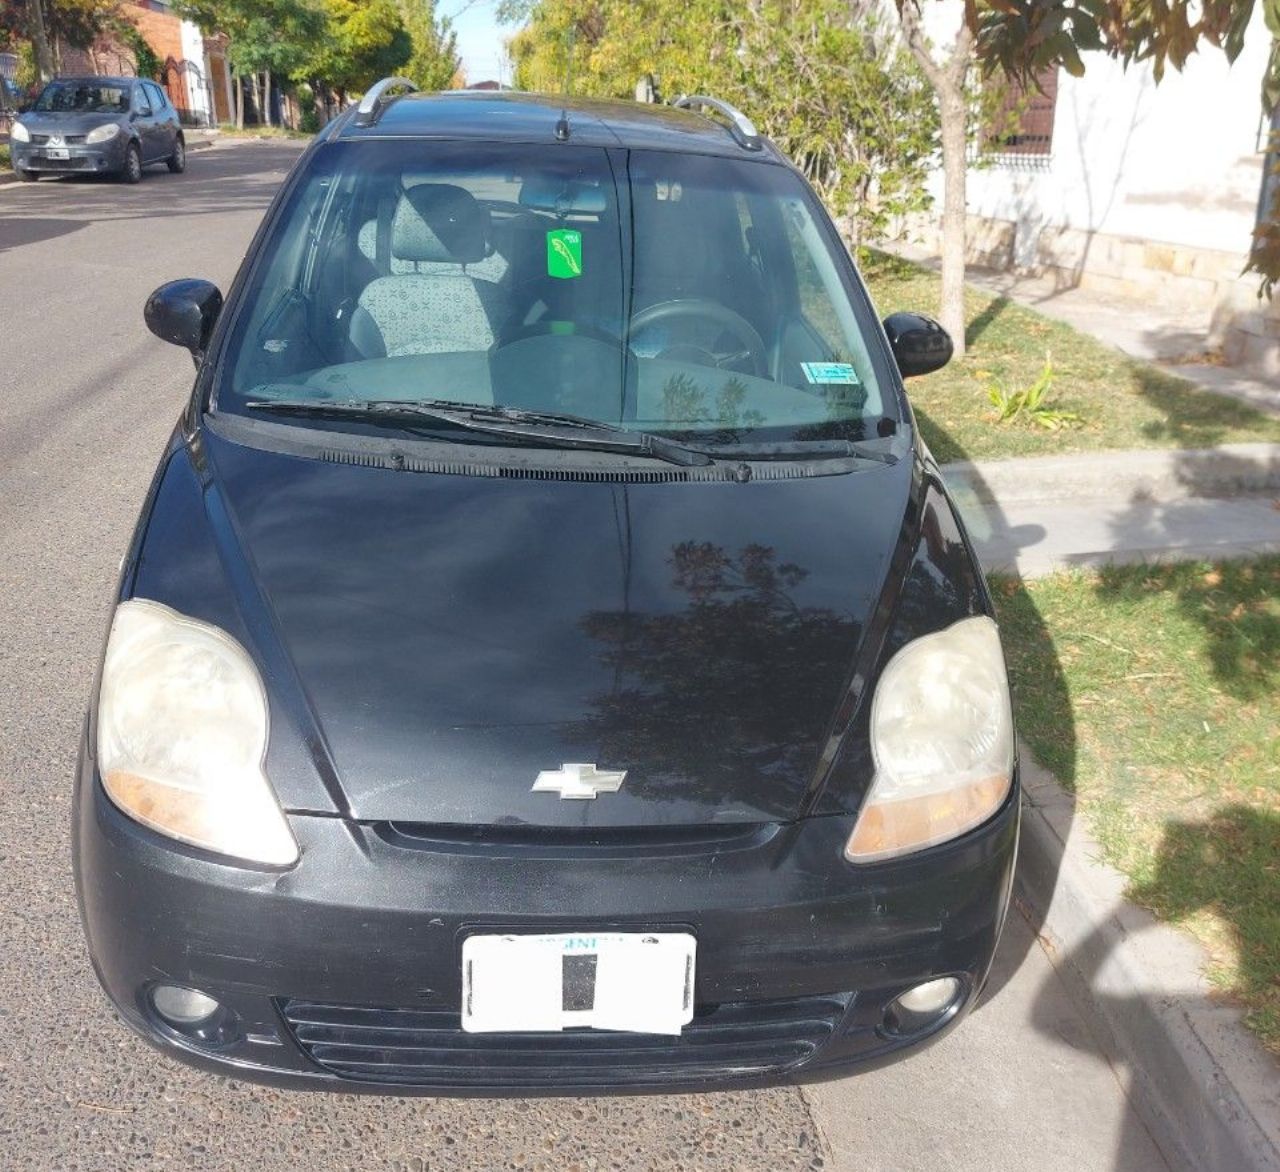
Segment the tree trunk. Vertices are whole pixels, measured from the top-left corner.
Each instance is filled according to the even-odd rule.
[[[967,99],[966,84],[973,54],[973,33],[963,12],[958,33],[944,62],[935,59],[921,23],[919,10],[914,0],[897,0],[900,19],[908,46],[934,91],[939,103],[944,186],[941,256],[942,274],[939,316],[942,325],[952,337],[956,358],[966,353],[964,299],[966,236]]]
[[[941,287],[940,322],[952,337],[957,358],[966,352],[964,292],[966,265],[966,194],[967,109],[964,91],[955,92],[940,95],[941,140],[944,182],[944,194],[941,224]]]
[[[238,130],[244,130],[244,97],[242,80],[239,74],[233,69],[231,74],[234,94],[234,115],[235,125]]]
[[[272,115],[271,76],[270,70],[264,70],[263,75],[264,107],[264,121],[267,126],[273,126],[273,121]]]
[[[49,81],[56,74],[55,65],[47,34],[42,5],[42,0],[29,0],[30,29],[37,69],[42,83]]]

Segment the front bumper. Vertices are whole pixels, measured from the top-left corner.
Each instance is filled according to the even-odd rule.
[[[113,173],[123,169],[127,142],[126,136],[119,135],[104,144],[91,146],[73,145],[65,147],[67,158],[50,158],[48,145],[10,143],[11,163],[15,170],[46,174],[62,173],[99,174]]]
[[[947,1031],[975,1001],[994,953],[1008,902],[1018,831],[1018,786],[1000,813],[977,832],[909,859],[855,869],[840,858],[853,819],[836,816],[711,836],[590,846],[543,840],[466,843],[420,839],[331,817],[289,816],[303,856],[290,872],[267,872],[225,865],[146,830],[120,813],[105,796],[88,752],[82,752],[75,807],[74,850],[78,891],[94,970],[123,1019],[151,1042],[192,1064],[233,1076],[292,1087],[402,1094],[598,1093],[766,1085],[819,1077],[882,1063]],[[584,1031],[536,1035],[470,1035],[459,1029],[461,939],[475,931],[579,931],[686,928],[698,937],[695,1021],[678,1039]],[[148,992],[159,981],[191,986],[217,998],[237,1016],[231,1033],[200,1045],[166,1027],[150,1007]],[[939,974],[959,977],[962,993],[946,1017],[908,1038],[885,1026],[885,1007],[902,991]]]

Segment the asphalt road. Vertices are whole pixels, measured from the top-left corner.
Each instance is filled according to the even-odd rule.
[[[612,1100],[476,1101],[378,1099],[276,1092],[196,1073],[154,1053],[116,1022],[92,975],[82,942],[69,869],[69,799],[75,751],[117,568],[155,463],[192,381],[188,357],[147,334],[140,309],[153,286],[178,276],[206,276],[227,286],[271,194],[297,154],[293,146],[244,142],[193,154],[184,177],[153,169],[138,187],[72,179],[0,188],[0,1168],[3,1172],[158,1169],[389,1169],[731,1169],[741,1172],[820,1168],[863,1171],[949,1168],[1146,1172],[1166,1167],[1124,1095],[1125,1072],[1109,1068],[1024,921],[1012,916],[986,1004],[940,1045],[882,1072],[799,1090]]]

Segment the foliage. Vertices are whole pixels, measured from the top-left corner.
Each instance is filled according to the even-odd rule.
[[[59,38],[75,48],[88,48],[101,35],[114,29],[117,23],[122,20],[117,11],[117,0],[58,0],[51,2],[45,0],[44,9],[48,33],[51,38]]]
[[[998,380],[992,378],[988,384],[987,393],[988,398],[995,408],[998,422],[1006,423],[1022,418],[1049,430],[1055,430],[1083,422],[1079,414],[1050,407],[1045,401],[1053,382],[1054,373],[1050,354],[1046,353],[1044,366],[1036,380],[1023,390],[1008,392]]]
[[[298,80],[315,80],[340,92],[362,91],[382,77],[398,72],[412,56],[413,44],[394,0],[319,0],[325,21],[325,35],[307,45],[303,59],[290,73]]]
[[[269,70],[278,75],[289,75],[303,63],[314,44],[326,36],[324,13],[308,0],[174,0],[174,12],[199,25],[207,33],[223,32],[229,37],[228,58],[235,73],[248,74]]]
[[[1179,71],[1202,45],[1217,47],[1232,61],[1237,59],[1256,8],[1260,8],[1273,43],[1261,87],[1262,109],[1268,114],[1280,104],[1280,0],[1203,0],[1195,6],[1183,0],[1004,0],[989,0],[981,6],[970,0],[966,6],[970,31],[976,35],[975,53],[987,75],[998,72],[1028,81],[1044,68],[1059,64],[1076,78],[1085,72],[1084,51],[1101,51],[1126,63],[1150,62],[1157,82],[1170,66]],[[1254,237],[1249,269],[1261,276],[1261,292],[1270,297],[1280,279],[1280,200],[1278,196]]]
[[[505,18],[528,15],[529,23],[510,42],[520,88],[556,92],[568,85],[572,93],[630,99],[640,78],[652,75],[663,97],[696,92],[713,93],[739,106],[798,164],[838,215],[848,215],[855,236],[882,231],[890,217],[925,206],[923,180],[935,146],[937,119],[929,90],[874,5],[861,8],[841,0],[758,0],[746,5],[717,0],[540,0],[530,5],[513,0],[500,9]]]
[[[401,72],[424,90],[443,90],[451,87],[460,65],[457,49],[457,37],[448,18],[436,18],[434,0],[399,0],[400,15],[411,44],[411,53]]]
[[[110,30],[116,39],[129,49],[134,57],[136,76],[156,80],[160,79],[163,63],[143,36],[138,28],[124,17],[117,15],[110,24]]]

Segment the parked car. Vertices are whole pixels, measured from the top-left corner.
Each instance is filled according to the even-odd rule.
[[[145,165],[165,163],[174,174],[186,170],[185,142],[178,114],[161,87],[154,82],[129,78],[88,77],[55,79],[46,85],[33,104],[16,119],[10,131],[11,162],[19,179],[35,180],[42,174],[89,173],[117,175],[128,183],[140,182]]]
[[[193,353],[198,370],[191,398],[162,458],[127,555],[83,743],[75,797],[75,871],[92,965],[124,1021],[173,1056],[238,1078],[346,1092],[530,1094],[758,1085],[870,1067],[914,1050],[954,1026],[983,990],[1009,899],[1020,812],[1010,697],[992,602],[963,527],[914,422],[902,380],[945,364],[952,344],[934,321],[899,312],[881,324],[837,231],[802,175],[733,107],[700,97],[675,108],[507,94],[414,95],[392,80],[323,130],[296,165],[267,214],[228,297],[198,278],[163,285],[145,306],[150,329]]]

